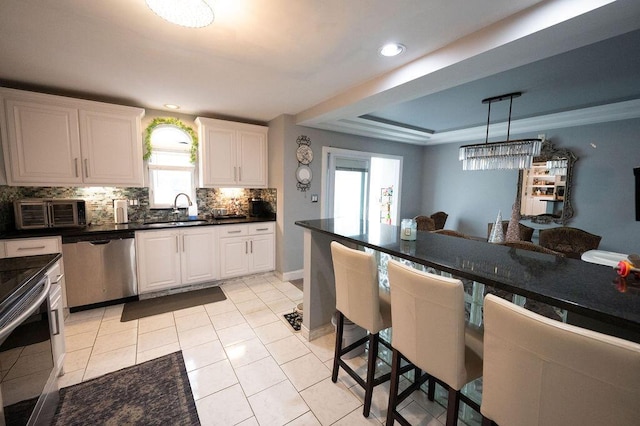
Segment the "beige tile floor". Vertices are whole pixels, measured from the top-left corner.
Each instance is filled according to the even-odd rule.
[[[291,311],[302,299],[302,292],[289,282],[284,282],[269,274],[228,281],[221,284],[227,300],[124,323],[120,322],[123,304],[70,314],[65,324],[67,351],[64,376],[59,379],[60,387],[68,386],[176,351],[182,350],[200,420],[203,425],[334,425],[383,424],[385,419],[389,384],[376,387],[370,418],[362,417],[363,391],[353,380],[342,372],[336,385],[330,379],[335,335],[331,334],[309,342],[291,328],[281,314]],[[403,404],[401,411],[412,424],[440,426],[446,422],[445,410],[439,403],[429,402],[423,392],[414,392]],[[364,372],[366,365],[364,355],[349,360],[353,366]]]

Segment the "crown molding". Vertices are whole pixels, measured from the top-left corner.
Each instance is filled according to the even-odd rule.
[[[339,119],[334,121],[318,123],[308,126],[339,132],[399,142],[426,146],[445,143],[464,142],[485,139],[486,135],[486,125],[438,133],[397,124],[371,120],[365,117]],[[549,130],[638,118],[640,117],[640,99],[631,100],[528,118],[511,121],[510,134],[536,133]],[[490,125],[489,138],[505,137],[507,132],[507,121]]]
[[[511,134],[516,134],[545,131],[553,129],[573,127],[615,121],[631,119],[640,117],[640,99],[633,100],[544,115],[511,121]],[[460,142],[486,138],[486,125],[470,128],[438,133],[432,136],[429,144]],[[502,122],[490,125],[489,137],[495,137],[506,136],[508,122]]]

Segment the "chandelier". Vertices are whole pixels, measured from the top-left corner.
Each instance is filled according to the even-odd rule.
[[[159,16],[169,22],[186,27],[193,28],[200,28],[210,25],[214,19],[214,15],[213,11],[209,5],[205,0],[145,0],[148,7]]]
[[[546,167],[548,170],[550,175],[556,176],[560,176],[567,175],[568,161],[567,159],[554,159],[546,162]]]
[[[463,170],[484,170],[507,169],[526,169],[530,168],[533,162],[533,158],[540,154],[542,143],[542,139],[531,139],[509,140],[512,105],[513,98],[521,96],[521,91],[507,94],[485,99],[481,102],[488,104],[488,113],[486,135],[485,143],[466,145],[460,147],[459,154],[459,160],[463,162]],[[498,142],[488,143],[491,103],[510,99],[508,124],[507,129],[507,140]]]

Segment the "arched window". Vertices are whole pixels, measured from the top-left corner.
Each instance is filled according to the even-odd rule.
[[[149,179],[149,190],[150,208],[172,208],[177,194],[182,193],[188,194],[192,201],[196,202],[195,186],[196,172],[192,147],[198,142],[194,140],[195,135],[192,130],[177,119],[154,119],[151,125],[147,128],[146,145],[147,152],[145,157],[148,161]],[[186,200],[180,198],[181,205],[186,207]]]

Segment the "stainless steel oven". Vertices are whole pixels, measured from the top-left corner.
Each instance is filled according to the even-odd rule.
[[[55,331],[52,327],[52,312],[50,300],[51,281],[46,274],[27,281],[23,277],[33,273],[26,259],[22,265],[25,269],[8,271],[0,270],[0,274],[4,274],[1,280],[0,297],[0,361],[2,372],[2,378],[0,384],[1,409],[0,424],[15,425],[49,424],[54,415],[58,400],[58,392],[57,379],[59,371],[54,361],[52,338]]]

